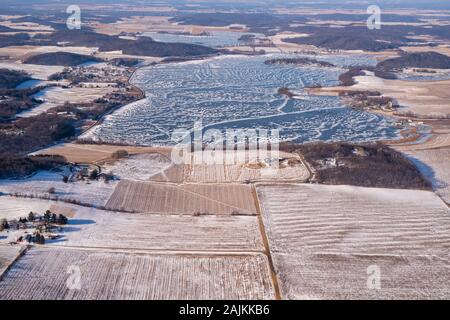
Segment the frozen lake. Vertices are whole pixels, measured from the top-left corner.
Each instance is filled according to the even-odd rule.
[[[322,140],[366,141],[395,138],[399,134],[391,121],[380,116],[348,108],[342,104],[338,97],[313,97],[302,94],[305,87],[313,85],[333,86],[338,84],[338,76],[344,71],[343,66],[359,64],[373,64],[377,62],[372,59],[364,56],[353,58],[342,56],[324,57],[316,56],[315,59],[331,62],[338,67],[301,67],[289,65],[265,65],[265,60],[281,56],[268,55],[264,56],[223,56],[202,61],[167,64],[140,69],[135,75],[133,82],[146,91],[147,98],[122,108],[107,117],[103,123],[87,133],[87,136],[105,141],[134,143],[146,145],[170,145],[172,133],[178,129],[192,130],[195,121],[201,121],[206,128],[223,130],[231,128],[262,129],[279,129],[281,138],[298,142]],[[277,93],[280,87],[288,87],[302,96],[293,100]]]

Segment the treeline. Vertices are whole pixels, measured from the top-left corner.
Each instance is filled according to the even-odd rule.
[[[420,26],[400,25],[385,25],[380,29],[369,30],[366,26],[360,26],[352,25],[336,28],[319,26],[305,25],[306,26],[291,27],[284,31],[289,31],[310,34],[306,37],[284,39],[283,41],[300,44],[306,44],[333,50],[353,50],[380,51],[394,49],[398,49],[403,46],[422,42],[427,46],[430,41],[407,37],[414,35],[427,35],[447,40],[450,38],[450,26],[433,26],[433,28],[428,28]]]
[[[402,154],[380,143],[366,144],[356,144],[340,142],[332,143],[316,142],[301,145],[289,144],[282,145],[280,149],[301,154],[314,169],[316,182],[323,184],[336,185],[349,185],[384,188],[415,189],[431,190],[431,185],[429,181],[423,177],[419,170]]]
[[[62,43],[73,46],[96,47],[100,52],[121,50],[124,54],[144,56],[163,57],[171,57],[204,56],[218,53],[219,51],[215,49],[201,45],[185,43],[170,43],[158,42],[149,37],[140,37],[136,40],[124,39],[117,36],[113,36],[101,34],[86,30],[62,30],[49,34],[38,34],[31,38],[28,34],[23,33],[12,35],[0,35],[0,47],[28,45],[49,45],[58,46]]]
[[[99,62],[103,61],[103,60],[93,56],[79,54],[67,52],[50,52],[52,53],[47,53],[35,55],[25,59],[23,63],[28,64],[45,65],[70,66],[76,66],[84,63],[91,62]]]
[[[23,82],[31,79],[30,75],[24,72],[20,71],[13,70],[7,69],[2,68],[1,70],[0,68],[0,89],[11,89],[15,88],[20,84]]]
[[[29,118],[20,118],[13,122],[0,124],[0,157],[8,157],[12,155],[25,155],[37,149],[45,147],[54,142],[61,139],[71,137],[75,135],[75,120],[63,115],[45,113]]]
[[[385,60],[381,62],[377,65],[376,69],[381,72],[392,72],[401,70],[405,68],[419,68],[442,69],[450,69],[450,57],[443,54],[438,53],[434,52],[420,52],[418,53],[406,53],[399,57],[394,58]]]
[[[16,33],[18,34],[8,35],[0,35],[0,47],[15,46],[19,46],[23,45],[32,44],[32,38],[26,33]]]
[[[335,65],[325,61],[321,61],[314,59],[308,58],[304,57],[306,58],[284,58],[265,60],[265,64],[269,65],[276,64],[281,64],[302,66],[317,65],[323,67],[335,67]]]
[[[363,76],[365,75],[364,70],[373,69],[370,67],[363,67],[359,66],[357,67],[351,67],[348,71],[344,73],[339,76],[339,79],[341,86],[352,86],[356,84],[354,77],[359,76]]]
[[[312,45],[333,50],[351,50],[380,51],[399,48],[399,47],[413,41],[405,37],[408,34],[401,31],[390,28],[389,32],[385,31],[386,26],[379,30],[370,30],[366,27],[348,26],[341,28],[317,27],[311,26],[299,27],[297,32],[308,33],[309,37],[293,38],[284,39],[283,41],[292,43]]]
[[[157,42],[148,37],[141,37],[136,40],[124,39],[118,36],[114,36],[81,30],[65,30],[55,32],[49,35],[37,35],[34,39],[35,43],[57,45],[62,42],[68,45],[76,46],[97,47],[101,51],[114,51],[121,50],[124,54],[159,57],[182,56],[199,56],[217,53],[218,51],[214,49],[200,45],[183,43],[171,43]]]
[[[17,157],[13,156],[9,157],[0,157],[0,179],[13,178],[18,178],[28,176],[35,172],[39,170],[50,170],[57,167],[67,164],[66,158],[56,155],[39,155],[37,156]]]
[[[339,78],[341,86],[351,86],[356,84],[354,78],[358,76],[365,76],[365,71],[369,71],[373,72],[375,76],[385,79],[397,79],[397,76],[391,70],[387,71],[382,69],[377,66],[376,67],[368,66],[354,66],[350,67],[348,71],[340,75]]]
[[[0,122],[8,120],[13,117],[20,112],[28,110],[36,106],[39,102],[35,100],[32,96],[46,87],[40,87],[25,89],[0,89]]]
[[[375,76],[385,79],[397,79],[396,73],[406,68],[419,68],[442,69],[450,69],[450,57],[445,55],[433,52],[424,52],[420,53],[404,53],[402,56],[385,60],[378,63],[375,67],[371,66],[356,66],[350,67],[348,71],[340,75],[339,79],[342,86],[351,86],[355,84],[354,77],[365,75],[364,70],[374,72]]]
[[[115,58],[111,60],[110,59],[110,63],[115,66],[122,67],[134,67],[140,64],[144,60],[132,58]]]

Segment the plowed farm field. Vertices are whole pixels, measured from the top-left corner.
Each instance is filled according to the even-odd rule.
[[[268,168],[259,168],[255,166],[247,165],[208,165],[195,165],[190,168],[186,175],[187,182],[192,182],[197,183],[201,182],[208,183],[225,183],[253,181],[288,180],[293,180],[299,182],[303,182],[309,178],[309,174],[306,168],[301,163],[295,166],[285,167],[281,167],[273,171]]]
[[[449,284],[450,210],[434,193],[421,191],[378,189],[343,186],[303,185],[294,185],[264,186],[257,187],[270,246],[283,297],[293,299],[303,298],[320,299],[413,299],[450,298]],[[376,290],[368,288],[369,272],[374,267],[380,271],[381,288]]]
[[[57,299],[79,300],[92,299],[136,299],[140,300],[177,299],[274,299],[274,293],[266,256],[261,254],[228,256],[214,255],[193,256],[187,255],[154,255],[82,250],[66,250],[51,248],[32,248],[13,265],[0,283],[0,297],[5,300],[14,299],[50,300]]]
[[[245,214],[256,214],[256,207],[251,187],[246,185],[177,185],[129,181],[124,180],[119,183],[106,205],[108,210],[147,213],[188,214],[230,214],[234,213]]]

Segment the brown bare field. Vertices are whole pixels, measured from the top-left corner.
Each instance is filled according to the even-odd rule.
[[[82,247],[141,250],[183,252],[187,251],[196,252],[210,251],[215,252],[264,252],[264,249],[257,216],[187,216],[144,214],[134,214],[110,212],[88,208],[78,207],[69,222],[69,226],[63,227],[64,241],[51,242],[47,244],[62,246]]]
[[[124,146],[107,145],[87,144],[65,143],[41,150],[35,154],[62,155],[70,162],[87,163],[93,163],[110,159],[115,151],[121,150],[125,150],[130,154],[135,154],[158,153],[165,155],[170,154],[170,148],[158,147],[146,147]]]
[[[55,30],[52,27],[38,24],[39,23],[26,22],[16,23],[9,21],[1,21],[0,24],[2,26],[10,27],[10,28],[18,30],[30,31],[41,32],[50,32]]]
[[[115,211],[123,211],[147,213],[174,214],[193,214],[197,213],[206,214],[228,215],[237,212],[241,214],[256,214],[256,209],[250,186],[242,185],[176,185],[147,182],[134,182],[123,180],[118,185],[106,205],[107,209]]]
[[[309,185],[298,185],[261,186],[257,189],[263,213],[263,217],[275,266],[279,279],[283,297],[290,299],[306,298],[311,299],[441,299],[450,297],[450,290],[447,285],[450,279],[448,253],[450,246],[450,212],[447,206],[432,192],[337,186]],[[376,265],[381,271],[381,290],[368,290],[367,283],[368,277],[367,268]]]
[[[90,55],[94,54],[97,50],[96,48],[80,47],[69,46],[65,47],[53,46],[37,46],[27,45],[25,46],[11,46],[0,48],[0,55],[9,57],[16,62],[22,61],[31,56],[41,54],[55,52],[68,52],[86,55]],[[40,66],[44,68],[49,66]]]
[[[36,300],[90,300],[94,299],[107,300],[142,300],[191,299],[195,300],[208,299],[273,299],[275,295],[271,281],[267,258],[263,254],[226,256],[218,255],[155,255],[79,250],[37,247],[30,250],[13,265],[0,283],[0,297],[5,300],[17,299]],[[79,273],[79,290],[69,285],[74,284]]]

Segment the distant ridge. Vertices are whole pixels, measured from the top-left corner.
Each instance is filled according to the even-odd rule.
[[[91,62],[99,62],[103,60],[92,56],[78,54],[74,53],[64,52],[55,52],[53,53],[46,53],[33,56],[26,59],[23,63],[28,64],[47,65],[70,66],[76,66],[84,63]]]
[[[438,53],[434,52],[423,52],[419,53],[412,53],[404,55],[400,57],[389,59],[381,62],[377,65],[377,69],[388,71],[390,71],[407,68],[420,68],[443,69],[450,69],[450,57],[443,54]]]

